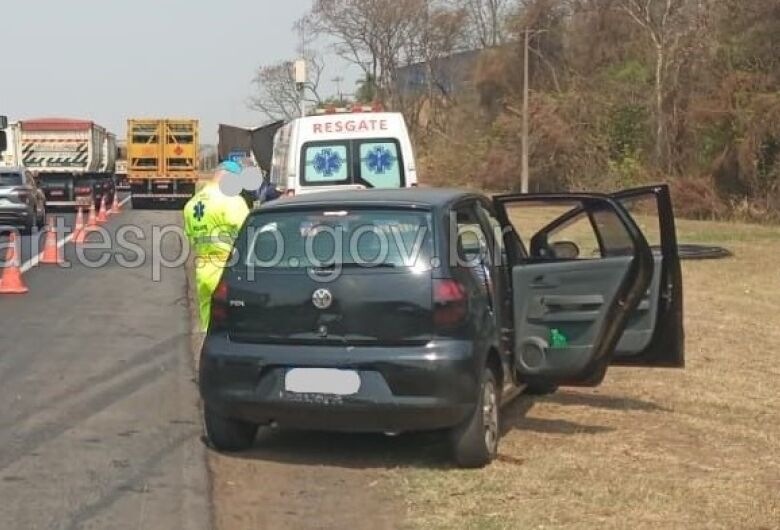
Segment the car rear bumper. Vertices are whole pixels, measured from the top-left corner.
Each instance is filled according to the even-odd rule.
[[[320,347],[235,344],[221,336],[209,336],[204,344],[200,367],[200,390],[207,407],[225,417],[261,424],[275,424],[283,428],[360,432],[398,432],[436,430],[453,427],[463,422],[474,409],[478,392],[478,365],[469,342],[453,341],[434,342],[426,346],[400,347]],[[359,392],[349,396],[292,393],[285,390],[286,373],[292,368],[332,368],[357,371],[361,381]]]
[[[33,218],[34,213],[32,208],[26,204],[7,204],[0,205],[0,225],[15,225],[20,223],[24,224]]]

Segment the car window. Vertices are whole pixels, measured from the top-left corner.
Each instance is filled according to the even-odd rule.
[[[335,142],[333,143],[325,143],[309,144],[304,147],[303,181],[310,184],[344,183],[350,181],[350,161],[349,144],[345,142]]]
[[[619,201],[632,217],[645,236],[650,246],[654,248],[661,248],[661,239],[660,216],[658,208],[658,199],[652,192],[645,195],[633,196],[626,199],[620,199]]]
[[[374,188],[397,188],[402,187],[402,160],[398,141],[365,141],[360,143],[359,149],[360,163],[360,177]]]
[[[457,251],[460,264],[468,266],[472,266],[481,265],[486,257],[488,246],[488,241],[473,204],[458,208],[454,211],[457,239],[456,238]]]
[[[533,201],[507,204],[507,214],[515,229],[522,238],[531,242],[529,255],[532,259],[581,260],[591,260],[634,253],[634,245],[623,223],[612,209],[588,209],[582,201],[572,200],[562,201]]]
[[[487,222],[490,231],[489,235],[492,237],[490,257],[494,263],[506,264],[508,261],[504,239],[505,231],[501,224],[493,212],[480,203],[477,207],[479,213],[483,220]]]
[[[414,268],[418,270],[430,270],[433,254],[433,236],[430,212],[394,210],[355,209],[347,211],[300,211],[284,213],[262,212],[249,218],[236,246],[241,260],[246,266],[258,268],[295,269],[330,266],[347,266],[395,268]]]
[[[0,173],[0,186],[19,186],[23,184],[22,174],[16,173]]]
[[[548,239],[550,245],[564,244],[568,242],[576,244],[579,250],[577,259],[596,259],[602,257],[602,252],[596,232],[587,213],[582,212],[559,228],[551,232]]]

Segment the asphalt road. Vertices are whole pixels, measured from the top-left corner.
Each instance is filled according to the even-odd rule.
[[[113,245],[107,250],[90,250],[84,254],[93,260],[106,255],[109,263],[97,268],[81,264],[71,244],[65,246],[70,268],[35,267],[23,276],[31,292],[21,296],[0,296],[0,529],[98,528],[189,529],[209,528],[211,519],[196,388],[193,377],[186,277],[183,267],[162,268],[159,280],[155,282],[151,257],[138,267],[126,268],[117,263],[120,256],[132,260],[138,253]],[[152,228],[179,222],[178,212],[126,212],[106,225],[113,234],[120,225],[134,224],[144,236],[133,241],[149,253]],[[176,253],[178,245],[169,237],[162,247],[167,258]],[[23,261],[31,259],[33,249],[28,245]]]

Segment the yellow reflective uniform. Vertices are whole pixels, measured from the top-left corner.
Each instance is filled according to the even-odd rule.
[[[221,278],[224,267],[228,260],[239,231],[249,213],[249,209],[242,196],[228,197],[221,192],[217,183],[210,183],[197,193],[186,205],[184,211],[184,221],[185,231],[196,257],[196,281],[199,303],[201,330],[206,331],[209,325],[212,296]]]

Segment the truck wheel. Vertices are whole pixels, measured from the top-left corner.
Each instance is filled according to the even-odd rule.
[[[218,451],[231,452],[238,452],[247,450],[251,448],[254,442],[257,433],[258,425],[222,417],[204,406],[204,423],[206,436],[211,447]]]
[[[461,468],[478,468],[485,467],[497,457],[500,434],[500,396],[496,376],[490,368],[486,367],[483,372],[478,401],[472,416],[462,425],[454,429],[450,435],[454,459]]]

